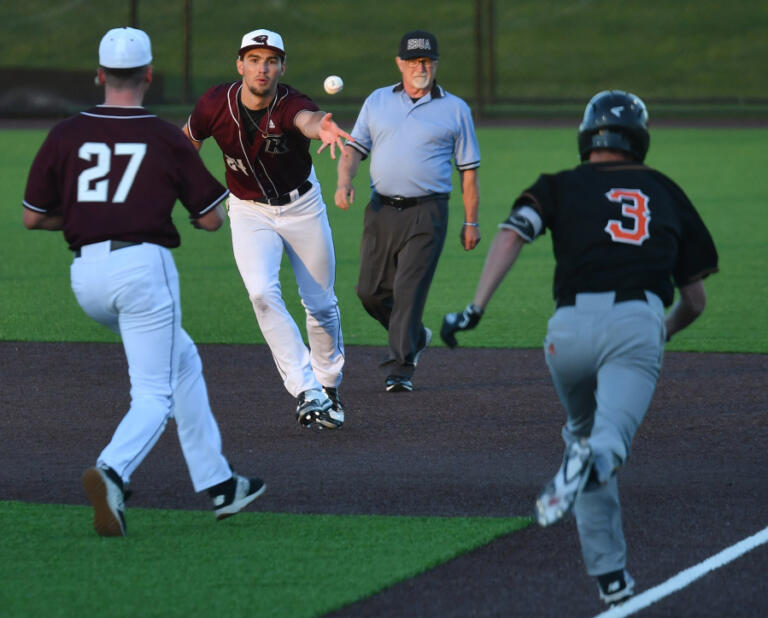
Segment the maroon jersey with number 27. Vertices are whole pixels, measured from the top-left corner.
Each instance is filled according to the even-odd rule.
[[[180,129],[140,107],[97,106],[62,122],[52,129],[40,149],[31,167],[23,203],[25,207],[38,212],[52,213],[61,211],[64,217],[64,235],[72,250],[104,240],[118,240],[154,243],[171,249],[180,245],[180,238],[171,218],[171,211],[178,198],[193,218],[198,218],[216,206],[229,193],[207,170],[198,153]]]

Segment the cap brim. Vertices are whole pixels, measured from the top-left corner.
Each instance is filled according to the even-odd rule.
[[[242,57],[247,51],[258,48],[267,49],[271,50],[275,52],[282,57],[285,57],[285,51],[278,48],[272,46],[262,45],[251,45],[243,47],[239,50],[238,55]]]
[[[429,58],[433,60],[438,60],[439,56],[433,53],[415,52],[410,52],[399,56],[402,60],[406,60],[418,58]]]

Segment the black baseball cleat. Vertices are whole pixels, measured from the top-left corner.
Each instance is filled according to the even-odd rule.
[[[263,494],[266,489],[266,485],[261,479],[244,477],[238,474],[234,474],[231,478],[226,481],[208,489],[208,493],[212,500],[214,513],[218,521],[235,515],[258,497]]]
[[[403,376],[391,375],[386,378],[385,387],[387,392],[411,392],[413,389],[413,382],[408,378]]]
[[[316,422],[322,427],[330,429],[335,429],[339,428],[343,425],[345,418],[345,413],[343,404],[337,387],[323,387],[323,391],[328,397],[332,404],[330,409],[317,415]]]
[[[308,390],[300,394],[297,400],[297,422],[303,427],[308,428],[312,427],[334,429],[341,427],[344,421],[343,405],[340,410],[334,409],[334,403],[325,388],[321,390]],[[341,405],[337,390],[333,389],[336,393],[337,405]]]
[[[607,605],[612,606],[618,605],[628,600],[634,593],[634,580],[627,571],[622,569],[617,571],[597,576],[597,580],[600,597]]]

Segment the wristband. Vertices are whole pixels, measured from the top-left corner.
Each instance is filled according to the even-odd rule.
[[[479,224],[475,222],[476,223],[468,222],[464,222],[463,225],[466,226],[475,227],[479,227]]]

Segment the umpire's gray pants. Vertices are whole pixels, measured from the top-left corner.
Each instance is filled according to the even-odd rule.
[[[566,446],[575,439],[587,437],[595,458],[595,470],[599,483],[591,483],[577,500],[574,509],[587,573],[594,576],[626,568],[626,545],[622,529],[616,472],[629,456],[632,440],[649,407],[661,367],[664,347],[664,304],[654,293],[646,292],[648,302],[637,300],[614,303],[614,292],[577,294],[575,305],[557,309],[550,321],[544,345],[545,355],[557,393],[566,410],[567,421],[562,433]]]
[[[386,328],[389,334],[389,358],[381,365],[382,373],[410,378],[415,370],[414,359],[425,334],[422,319],[428,293],[446,237],[448,216],[448,199],[444,197],[426,200],[412,207],[401,209],[382,204],[374,197],[366,208],[360,257],[361,263],[356,291],[366,311]]]

